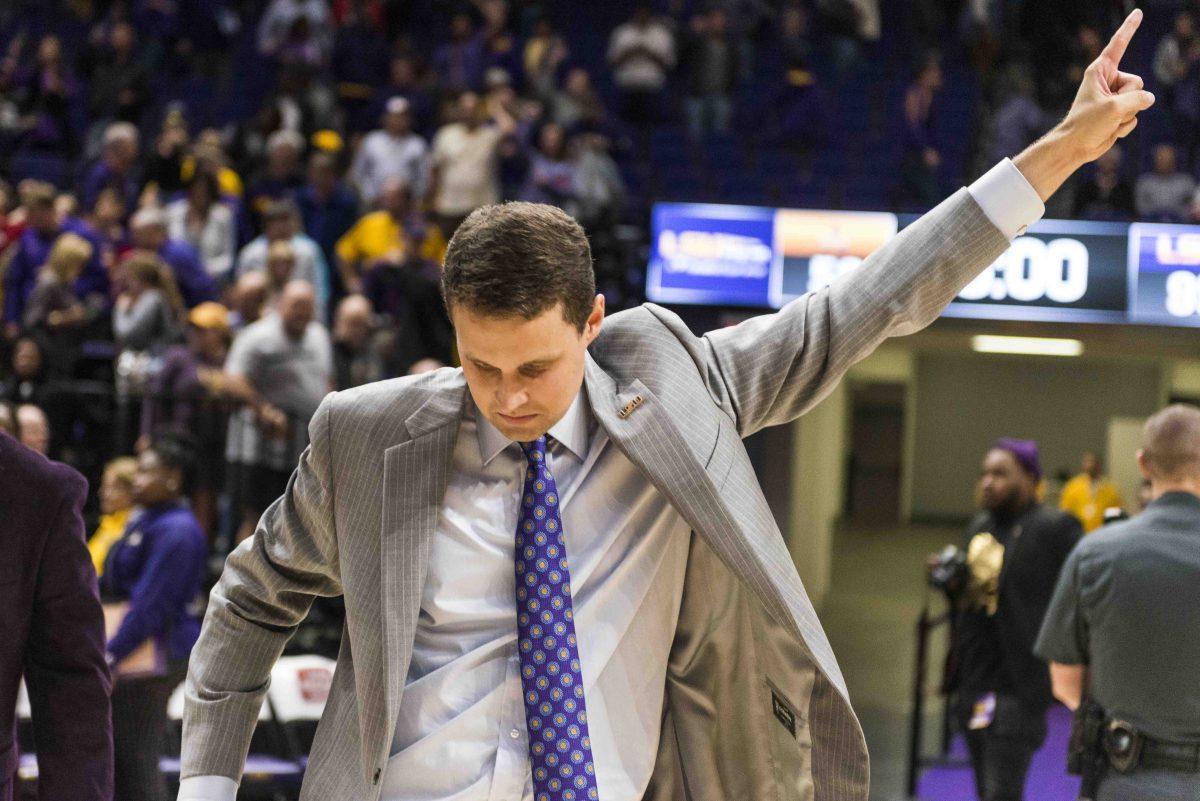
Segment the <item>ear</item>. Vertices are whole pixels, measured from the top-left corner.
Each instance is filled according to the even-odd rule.
[[[1138,449],[1136,456],[1137,462],[1141,473],[1146,480],[1153,481],[1153,477],[1149,465],[1147,456],[1144,449]]]
[[[600,332],[605,314],[605,299],[603,294],[597,294],[594,300],[593,307],[591,313],[586,321],[583,333],[583,338],[585,347],[591,344],[596,338]]]

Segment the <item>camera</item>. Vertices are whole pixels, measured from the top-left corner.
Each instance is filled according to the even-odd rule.
[[[956,546],[948,544],[943,550],[930,556],[927,562],[927,580],[931,586],[941,591],[951,600],[957,598],[966,587],[969,576],[965,552]]]

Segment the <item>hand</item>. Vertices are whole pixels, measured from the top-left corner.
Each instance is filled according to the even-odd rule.
[[[937,169],[939,166],[941,161],[939,152],[935,149],[931,148],[926,148],[923,153],[923,160],[926,166],[932,169]]]
[[[1137,114],[1151,106],[1156,98],[1143,88],[1144,84],[1142,77],[1120,71],[1119,65],[1131,39],[1142,19],[1142,10],[1135,9],[1127,18],[1097,59],[1087,68],[1073,104],[1066,118],[1059,127],[1077,149],[1081,163],[1090,162],[1109,150],[1118,139],[1126,136],[1137,126]]]
[[[1134,10],[1114,35],[1099,57],[1086,70],[1076,97],[1066,118],[1047,134],[1014,159],[1014,163],[1044,202],[1078,169],[1106,152],[1118,139],[1128,135],[1137,124],[1137,114],[1154,103],[1154,95],[1144,90],[1141,77],[1119,71],[1119,63],[1142,18],[1141,10]]]
[[[269,404],[264,403],[258,410],[259,421],[268,437],[275,439],[282,439],[287,435],[288,423],[286,414],[281,410]]]

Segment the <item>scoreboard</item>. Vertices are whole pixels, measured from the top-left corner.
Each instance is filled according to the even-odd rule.
[[[1200,226],[1043,220],[1015,239],[1008,250],[969,284],[948,307],[944,316],[986,319],[1200,326]],[[819,289],[858,266],[864,258],[919,217],[873,212],[802,210],[723,205],[659,203],[653,208],[651,253],[647,273],[647,298],[657,302],[767,308],[777,308],[809,291]]]

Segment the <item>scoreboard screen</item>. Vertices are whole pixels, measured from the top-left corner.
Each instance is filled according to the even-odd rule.
[[[1013,242],[1009,249],[964,289],[945,311],[945,316],[983,319],[1200,326],[1200,226],[1049,220],[1042,220]],[[659,203],[653,211],[650,264],[647,273],[647,298],[658,302],[776,309],[802,294],[819,289],[858,266],[871,253],[919,217],[872,212],[779,209],[727,205]]]

